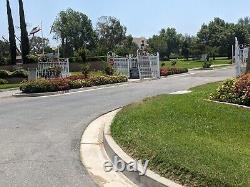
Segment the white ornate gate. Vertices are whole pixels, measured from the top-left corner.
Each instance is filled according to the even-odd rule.
[[[69,64],[69,59],[60,59],[57,61],[49,61],[49,60],[45,62],[40,62],[39,61],[38,66],[36,70],[37,78],[46,77],[47,75],[48,77],[49,69],[49,68],[60,67],[61,69],[61,75],[59,76],[64,77],[66,77],[70,75]],[[49,76],[53,76],[54,75],[50,75]]]
[[[241,75],[241,74],[246,72],[247,61],[249,49],[248,47],[244,47],[243,45],[239,45],[238,39],[236,37],[235,39],[235,57],[236,71],[236,75],[237,77]]]
[[[127,76],[129,79],[130,77],[130,70],[134,68],[137,68],[139,72],[139,75],[140,79],[151,78],[160,78],[160,66],[159,55],[157,52],[157,55],[152,55],[146,54],[148,55],[143,55],[137,54],[139,55],[135,58],[133,58],[130,56],[126,58],[113,57],[109,56],[108,58],[108,62],[112,64],[115,70],[121,74]]]

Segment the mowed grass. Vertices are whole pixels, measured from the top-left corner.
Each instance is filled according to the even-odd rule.
[[[197,68],[202,68],[203,62],[198,60],[196,61],[192,60],[186,61],[188,60],[178,60],[178,61],[175,67],[182,68],[186,68],[190,69]],[[212,65],[220,65],[225,64],[223,65],[227,64],[229,65],[231,61],[232,60],[230,60],[226,58],[219,58],[210,62],[212,62]],[[166,67],[172,67],[171,62],[172,61],[164,61],[160,63],[164,63]]]
[[[19,87],[19,84],[2,84],[4,85],[0,85],[0,91],[2,88],[2,90],[6,89],[17,88]]]
[[[133,157],[137,159],[145,159],[150,160],[149,164],[151,169],[165,177],[187,186],[250,186],[250,110],[239,108],[232,106],[205,101],[209,96],[209,94],[217,88],[218,83],[214,83],[192,89],[192,93],[185,95],[163,95],[156,97],[147,99],[141,102],[125,107],[116,117],[112,125],[112,135],[121,147]]]

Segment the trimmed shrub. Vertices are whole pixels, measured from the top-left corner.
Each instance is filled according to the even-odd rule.
[[[85,79],[83,75],[79,76],[73,76],[63,79],[64,78],[50,79],[41,79],[33,81],[27,81],[22,83],[20,87],[20,90],[24,93],[35,93],[50,92],[63,91],[72,89],[76,89],[84,87],[99,86],[97,85],[113,84],[117,83],[126,82],[127,81],[127,77],[123,76],[101,76],[93,77],[86,79]]]
[[[28,72],[26,70],[20,69],[21,70],[17,70],[12,73],[11,72],[11,77],[20,78],[28,78]]]
[[[211,68],[212,64],[210,61],[206,61],[202,63],[204,64],[202,66],[204,69]]]
[[[69,82],[67,79],[57,78],[59,79],[41,79],[32,81],[28,81],[21,84],[20,89],[22,92],[27,93],[37,93],[48,92],[65,91],[70,89]]]
[[[10,77],[10,72],[6,70],[0,70],[0,77],[1,79],[5,79]]]
[[[56,78],[60,77],[62,70],[63,69],[59,66],[56,66],[48,68],[47,73],[49,78]]]
[[[226,102],[238,104],[243,105],[250,106],[250,73],[243,75],[237,79],[230,79],[222,83],[216,91],[210,95],[210,99],[222,102]]]
[[[39,57],[35,55],[28,55],[27,58],[28,63],[34,63],[32,64],[38,63],[39,59]]]
[[[77,89],[82,88],[82,81],[80,80],[73,80],[69,82],[70,89]]]
[[[112,65],[107,63],[105,66],[104,70],[106,74],[111,76],[114,75],[115,71]]]
[[[81,67],[81,71],[85,78],[87,78],[90,72],[90,65],[88,64],[82,64]]]
[[[160,70],[160,72],[161,76],[165,76],[177,74],[187,73],[188,71],[188,69],[186,68],[174,68],[162,67]]]
[[[7,84],[8,84],[8,81],[4,79],[0,79],[0,85]]]

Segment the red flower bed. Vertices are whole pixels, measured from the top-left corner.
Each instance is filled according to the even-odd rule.
[[[127,77],[123,76],[100,76],[88,78],[85,78],[85,76],[80,75],[78,76],[73,76],[66,78],[46,79],[41,79],[33,81],[27,81],[21,84],[20,89],[23,93],[36,93],[49,92],[64,91],[72,89],[76,89],[84,87],[99,86],[97,85],[113,84],[117,83],[126,82],[127,81]]]

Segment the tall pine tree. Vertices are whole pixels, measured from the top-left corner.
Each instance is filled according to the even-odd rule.
[[[19,7],[20,21],[21,37],[21,42],[22,58],[24,63],[28,63],[28,60],[27,55],[29,55],[30,50],[28,34],[26,26],[25,15],[24,13],[23,2],[22,0],[19,0]]]
[[[16,53],[17,55],[16,48],[15,31],[13,21],[11,9],[10,5],[9,0],[6,0],[7,4],[7,10],[8,22],[9,36],[10,50],[11,64],[16,64]]]

